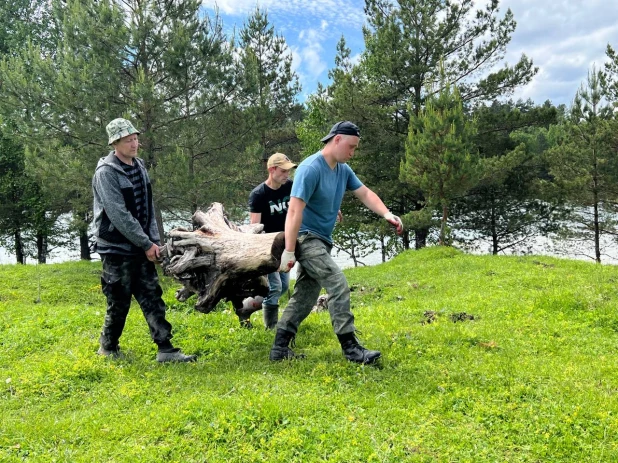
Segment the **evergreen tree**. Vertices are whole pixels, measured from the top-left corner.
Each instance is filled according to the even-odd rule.
[[[266,12],[257,7],[242,28],[239,39],[240,63],[244,72],[244,95],[246,108],[263,153],[261,158],[265,161],[286,137],[277,131],[288,124],[294,111],[298,107],[296,98],[301,89],[296,73],[292,69],[292,54],[284,38],[276,32],[274,27],[270,22]]]
[[[328,96],[323,86],[319,83],[316,92],[309,96],[305,104],[306,108],[303,119],[296,125],[296,131],[300,144],[302,157],[304,158],[313,154],[322,149],[323,143],[319,140],[328,132],[331,115]]]
[[[48,235],[54,228],[58,216],[51,203],[56,195],[47,196],[43,194],[44,186],[29,164],[27,155],[30,142],[29,137],[21,137],[17,130],[19,117],[13,117],[14,106],[9,105],[1,124],[3,160],[2,184],[4,204],[3,211],[6,215],[0,218],[4,223],[2,227],[13,248],[18,262],[23,263],[27,255],[36,255],[40,263],[45,263],[50,245],[54,245],[55,239],[49,240]],[[0,58],[7,60],[18,56],[23,48],[30,46],[35,47],[45,53],[53,52],[58,34],[57,26],[52,17],[50,3],[46,1],[22,0],[8,0],[0,10]],[[31,239],[37,244],[35,249],[31,244]],[[8,87],[4,81],[3,91]],[[20,97],[27,98],[27,94]],[[57,179],[54,183],[58,186]]]
[[[429,208],[438,208],[441,214],[439,241],[441,245],[450,244],[447,225],[451,205],[454,199],[462,195],[476,184],[478,177],[478,161],[472,141],[474,129],[464,113],[461,99],[457,87],[451,91],[450,85],[445,84],[439,94],[428,99],[424,109],[411,119],[405,158],[401,164],[401,179],[421,191]]]
[[[0,131],[0,244],[7,248],[12,248],[18,264],[24,264],[26,257],[31,254],[27,247],[26,232],[34,228],[41,201],[39,189],[35,181],[28,176],[25,165],[24,147],[16,142],[14,138],[4,136]]]
[[[404,220],[408,228],[412,226],[415,230],[416,247],[424,246],[427,238],[426,217],[413,213],[423,209],[424,199],[418,190],[397,180],[399,166],[405,154],[405,146],[411,117],[419,114],[427,98],[440,91],[439,80],[439,63],[443,62],[446,75],[445,84],[458,86],[464,103],[493,99],[508,94],[516,88],[529,82],[536,70],[525,55],[513,66],[494,67],[504,56],[508,43],[516,25],[510,9],[499,19],[499,1],[492,0],[483,9],[473,10],[473,0],[452,1],[448,0],[366,0],[365,10],[368,24],[364,29],[365,49],[360,62],[349,75],[354,85],[347,85],[342,104],[332,103],[339,108],[345,107],[346,114],[359,123],[363,132],[363,159],[356,164],[357,171]],[[403,236],[405,248],[409,246],[407,235]],[[331,92],[335,97],[337,90],[334,82]]]
[[[208,183],[209,179],[199,179],[198,165],[206,153],[216,152],[227,143],[218,139],[214,144],[210,133],[221,133],[218,126],[224,121],[227,108],[239,88],[231,51],[232,45],[223,34],[220,20],[203,15],[200,0],[167,1],[163,0],[67,0],[54,0],[54,13],[60,27],[62,37],[55,52],[48,54],[33,46],[26,48],[19,57],[3,61],[1,70],[5,82],[11,82],[4,89],[20,116],[26,108],[27,116],[21,118],[26,133],[47,138],[53,136],[71,148],[64,162],[76,169],[74,177],[90,179],[98,159],[108,151],[104,127],[113,118],[124,116],[132,120],[142,133],[140,156],[144,158],[153,180],[159,227],[163,233],[161,210],[172,210],[184,205],[184,191],[199,192],[198,184]],[[73,210],[80,217],[87,218],[91,200],[89,181],[75,185]],[[158,165],[169,166],[168,157],[188,162],[166,173]],[[162,178],[181,187],[173,195],[158,185]],[[232,124],[225,128],[228,140],[237,138]],[[194,199],[193,204],[203,204],[203,195]],[[221,182],[221,171],[210,175],[214,183],[215,174]],[[80,162],[68,162],[76,157]]]
[[[240,30],[238,43],[239,55],[238,67],[242,72],[242,92],[239,99],[247,132],[247,145],[242,159],[236,167],[237,173],[236,183],[245,190],[239,199],[246,211],[247,192],[264,180],[266,160],[276,151],[283,152],[293,159],[298,157],[299,147],[294,125],[302,117],[302,107],[296,100],[301,89],[297,75],[292,69],[292,54],[283,36],[277,33],[265,10],[256,7]]]
[[[576,208],[576,212],[571,218],[572,222],[569,228],[569,237],[579,240],[591,240],[594,245],[594,259],[600,263],[602,254],[601,236],[618,234],[617,222],[613,217],[614,206],[618,197],[618,159],[616,152],[614,136],[615,124],[612,120],[613,115],[609,105],[605,100],[601,86],[603,75],[594,68],[589,72],[587,82],[581,86],[577,93],[567,121],[563,127],[553,127],[551,133],[554,139],[554,145],[547,152],[547,158],[550,164],[550,172],[554,185],[559,188],[569,202]]]
[[[545,235],[555,230],[561,209],[553,202],[544,197],[538,187],[538,181],[547,177],[547,168],[542,159],[544,151],[548,148],[547,127],[556,121],[556,109],[548,102],[538,107],[531,102],[494,101],[490,106],[481,105],[475,108],[474,115],[478,131],[473,141],[478,146],[483,168],[478,186],[457,201],[454,207],[454,223],[458,231],[455,238],[464,244],[477,243],[479,239],[487,239],[491,245],[491,252],[495,254],[524,243],[532,237],[539,234]]]
[[[618,54],[609,43],[606,48],[606,54],[609,60],[604,64],[605,72],[600,73],[599,78],[604,92],[610,103],[614,108],[618,107]]]

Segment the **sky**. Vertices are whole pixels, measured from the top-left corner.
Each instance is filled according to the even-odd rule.
[[[532,82],[514,93],[513,98],[530,99],[539,104],[549,99],[553,104],[571,104],[576,92],[594,64],[601,69],[606,59],[605,50],[608,43],[618,50],[618,0],[500,0],[500,18],[509,8],[513,12],[517,27],[507,48],[504,62],[514,65],[524,52],[539,69]],[[343,34],[354,58],[364,50],[362,27],[365,21],[363,0],[257,0],[204,0],[203,5],[211,14],[217,7],[226,30],[240,29],[256,6],[266,10],[270,21],[285,39],[293,55],[293,68],[298,75],[303,89],[301,101],[315,90],[318,82],[329,84],[328,71],[333,68],[337,43]],[[477,0],[475,7],[483,6],[488,0]]]

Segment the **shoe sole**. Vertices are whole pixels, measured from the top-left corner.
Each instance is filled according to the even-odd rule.
[[[191,363],[197,361],[197,357],[191,357],[193,358],[183,359],[160,359],[162,360],[157,359],[158,364],[159,363]]]
[[[116,351],[117,352],[111,351],[102,352],[100,348],[97,352],[97,356],[98,355],[105,358],[118,359],[124,359],[126,355],[122,352]]]
[[[354,363],[361,365],[368,365],[376,363],[381,357],[381,354],[378,355],[370,359],[367,359],[363,361],[356,361],[345,357],[349,362]]]

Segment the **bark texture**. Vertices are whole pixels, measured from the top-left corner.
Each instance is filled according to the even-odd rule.
[[[285,245],[283,232],[262,234],[263,225],[259,224],[238,226],[228,219],[222,204],[214,202],[206,212],[198,211],[192,217],[194,230],[175,229],[170,232],[170,238],[161,251],[162,264],[164,272],[179,281],[184,286],[176,292],[176,296],[179,301],[186,301],[192,294],[197,294],[196,310],[205,313],[211,312],[220,300],[231,301],[239,317],[250,315],[243,312],[243,299],[252,296],[267,296],[268,290],[267,274],[275,271],[279,268],[281,255]]]

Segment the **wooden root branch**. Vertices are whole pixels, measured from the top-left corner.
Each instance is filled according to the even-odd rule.
[[[205,313],[211,312],[220,300],[230,300],[239,316],[244,298],[257,295],[265,297],[268,293],[267,274],[275,271],[279,268],[281,255],[284,249],[284,233],[262,234],[263,225],[259,224],[240,226],[236,225],[227,218],[222,204],[214,202],[206,212],[198,211],[192,216],[194,231],[179,228],[171,231],[169,240],[161,249],[162,266],[165,273],[179,281],[183,286],[176,294],[177,300],[186,301],[192,294],[197,294],[196,310]]]

